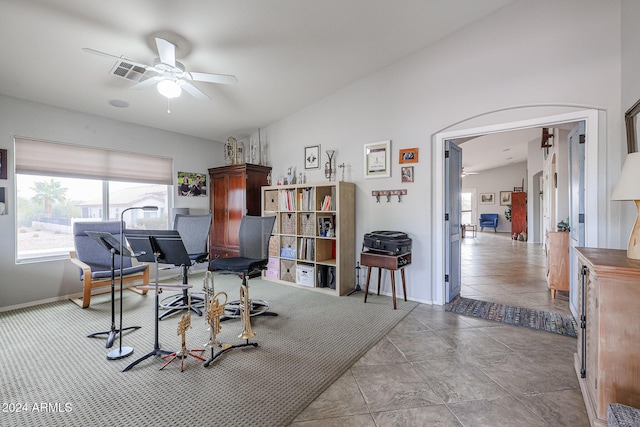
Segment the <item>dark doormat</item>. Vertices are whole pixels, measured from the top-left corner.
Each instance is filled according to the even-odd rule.
[[[577,324],[571,315],[564,315],[552,312],[513,306],[497,303],[473,299],[457,296],[454,300],[446,304],[445,311],[478,318],[500,322],[516,326],[526,327],[571,337],[577,337]]]

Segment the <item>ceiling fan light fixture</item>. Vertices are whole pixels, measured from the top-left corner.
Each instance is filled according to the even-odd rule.
[[[158,82],[157,87],[158,92],[162,95],[169,99],[176,98],[180,96],[182,92],[180,85],[176,81],[167,79]]]

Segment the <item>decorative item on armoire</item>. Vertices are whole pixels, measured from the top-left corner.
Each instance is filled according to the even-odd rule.
[[[261,161],[260,144],[259,139],[256,139],[256,137],[251,137],[249,143],[249,163],[261,165]]]
[[[245,163],[245,152],[244,150],[245,146],[243,141],[239,141],[236,145],[235,158],[235,164],[241,164]]]
[[[236,154],[237,140],[233,137],[229,137],[226,142],[224,146],[224,159],[226,165],[230,165],[235,164],[236,158]]]

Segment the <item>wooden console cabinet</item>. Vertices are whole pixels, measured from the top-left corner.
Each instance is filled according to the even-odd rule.
[[[261,187],[267,185],[267,177],[271,169],[270,167],[252,164],[238,164],[208,169],[212,192],[210,199],[210,210],[212,214],[212,225],[210,231],[209,255],[211,260],[220,257],[238,256],[239,250],[239,231],[241,220],[244,215],[261,216]]]
[[[569,232],[548,232],[547,237],[547,282],[553,298],[556,298],[556,290],[565,291],[569,291]]]
[[[607,426],[607,412],[609,403],[619,403],[640,409],[640,310],[638,306],[640,299],[640,261],[631,260],[626,257],[626,250],[586,248],[576,248],[579,274],[579,309],[581,329],[579,333],[577,352],[575,356],[575,366],[591,426]]]

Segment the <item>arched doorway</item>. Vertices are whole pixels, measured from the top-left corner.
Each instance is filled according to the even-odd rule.
[[[445,141],[507,131],[538,127],[551,127],[562,124],[584,121],[587,144],[585,148],[585,209],[588,214],[585,220],[585,246],[598,246],[598,212],[597,205],[598,183],[598,165],[597,158],[599,139],[604,138],[599,129],[599,111],[592,109],[578,109],[574,107],[566,107],[578,110],[573,112],[553,115],[544,115],[545,107],[530,107],[509,109],[488,113],[483,118],[488,124],[476,127],[463,128],[465,121],[456,124],[457,130],[443,131],[435,134],[432,146],[432,179],[433,183],[432,226],[432,295],[435,304],[444,304],[447,284],[444,280],[446,265],[452,261],[447,259],[449,255],[446,251],[445,202],[445,176],[447,172],[445,167],[444,154]],[[530,117],[522,120],[507,122],[499,118],[504,112]],[[571,277],[571,290],[575,288],[575,279]],[[470,126],[479,117],[474,117],[468,120]],[[572,304],[571,310],[576,316],[577,308]],[[529,118],[536,115],[534,111],[540,111],[538,117]]]

